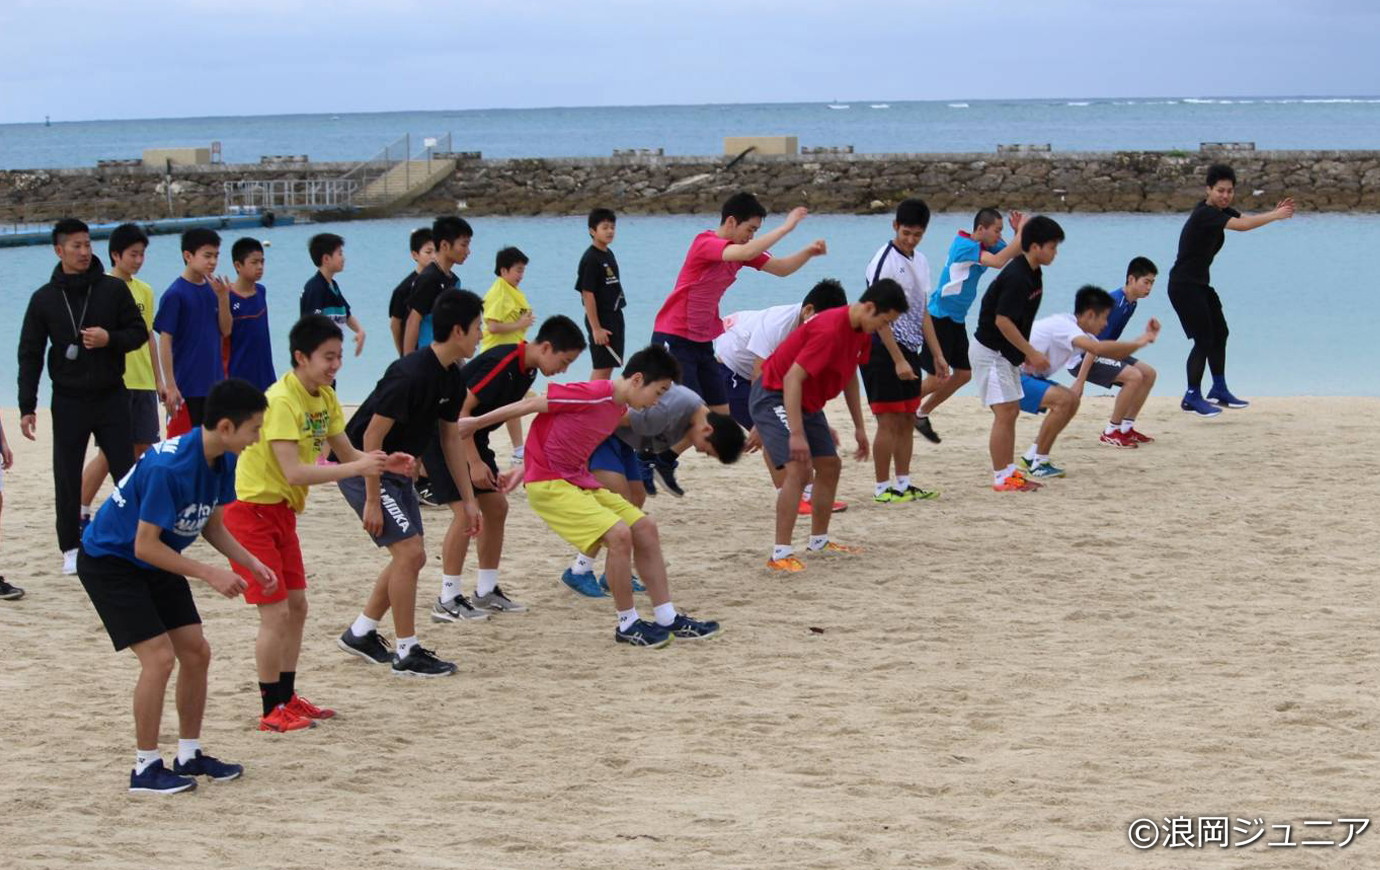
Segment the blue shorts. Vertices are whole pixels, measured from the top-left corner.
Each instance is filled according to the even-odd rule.
[[[719,371],[720,364],[715,356],[712,341],[695,341],[679,336],[654,331],[650,343],[663,345],[677,360],[681,368],[680,383],[697,393],[708,406],[720,406],[727,403],[723,381]]]
[[[1046,378],[1021,373],[1021,386],[1024,394],[1019,403],[1020,410],[1027,413],[1036,414],[1044,413],[1047,409],[1040,407],[1044,396],[1050,388],[1060,386],[1055,382]]]
[[[751,381],[740,376],[727,366],[720,362],[719,367],[728,401],[730,416],[741,426],[747,430],[751,430],[754,425],[750,410],[750,400],[752,385]]]
[[[589,460],[590,471],[605,471],[622,475],[631,482],[641,482],[643,478],[642,465],[632,447],[615,435],[609,437],[595,449]]]

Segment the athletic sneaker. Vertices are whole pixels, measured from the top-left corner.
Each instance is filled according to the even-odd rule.
[[[1130,449],[1138,448],[1139,444],[1127,433],[1123,433],[1119,431],[1108,433],[1104,431],[1099,438],[1100,442],[1117,448]]]
[[[258,731],[283,733],[315,727],[315,722],[287,709],[285,705],[279,704],[269,713],[259,719]]]
[[[644,454],[638,454],[638,459],[642,474],[642,482],[648,496],[655,497],[658,493],[654,474],[650,457]]]
[[[1235,396],[1224,386],[1222,387],[1214,387],[1208,394],[1206,398],[1210,402],[1216,403],[1219,406],[1234,409],[1243,409],[1249,407],[1250,402],[1239,398]]]
[[[338,647],[344,651],[376,664],[390,664],[394,658],[393,650],[389,644],[380,636],[376,630],[372,630],[362,637],[356,637],[348,627],[337,640]]]
[[[448,602],[444,602],[438,597],[433,603],[430,613],[433,622],[480,621],[487,620],[491,614],[487,611],[478,609],[472,605],[469,599],[462,594]]]
[[[423,478],[416,481],[415,488],[420,503],[430,507],[442,507],[441,503],[438,501],[428,478]]]
[[[175,794],[196,789],[197,784],[194,779],[177,775],[167,769],[162,760],[154,760],[141,774],[131,771],[129,791],[135,793]]]
[[[25,594],[24,590],[5,581],[4,577],[0,575],[0,600],[17,600],[23,598]]]
[[[773,571],[788,573],[793,573],[805,570],[806,566],[796,555],[790,555],[780,559],[769,559],[766,564],[767,568]]]
[[[496,584],[490,593],[482,596],[476,595],[472,600],[473,605],[479,612],[502,613],[520,613],[527,612],[527,606],[513,601],[504,593],[500,586]]]
[[[1023,473],[1018,470],[1008,476],[999,484],[993,484],[993,490],[999,492],[1032,492],[1042,488],[1043,484],[1027,479]]]
[[[939,490],[926,490],[910,484],[904,494],[911,496],[909,501],[914,501],[933,500],[939,498],[941,494]]]
[[[1222,409],[1204,399],[1193,391],[1185,394],[1181,402],[1181,410],[1205,417],[1215,417],[1222,413]]]
[[[576,573],[568,566],[561,575],[562,582],[574,591],[584,596],[596,598],[605,597],[606,593],[600,587],[593,572]]]
[[[1123,434],[1128,437],[1137,444],[1145,444],[1154,443],[1155,439],[1152,437],[1140,432],[1133,428],[1128,432]]]
[[[813,510],[811,501],[807,499],[802,498],[798,506],[798,515],[811,515]],[[846,511],[848,506],[846,502],[840,501],[834,501],[831,513],[838,513]]]
[[[336,711],[332,709],[319,707],[295,692],[290,700],[284,706],[286,710],[298,716],[311,720],[322,720],[336,717]]]
[[[941,438],[934,430],[928,417],[915,417],[914,422],[915,430],[933,444],[937,444],[941,443]]]
[[[458,668],[454,663],[440,660],[430,651],[416,645],[410,650],[405,658],[394,657],[392,665],[392,673],[396,676],[419,677],[429,678],[449,676],[457,672]]]
[[[646,592],[646,588],[635,574],[631,576],[632,588],[635,593],[642,593]],[[598,581],[599,588],[607,593],[611,591],[608,583],[606,574],[601,574]]]
[[[671,635],[668,629],[660,626],[655,623],[638,619],[625,630],[620,628],[615,630],[615,641],[639,647],[656,648],[664,647],[671,642]]]
[[[655,455],[652,459],[650,464],[652,472],[658,486],[664,489],[672,496],[678,498],[683,497],[684,491],[676,480],[675,473],[679,463],[674,452],[669,450]]]
[[[77,561],[78,549],[75,548],[64,552],[64,558],[62,572],[65,575],[73,575],[77,574]]]
[[[721,633],[719,622],[706,620],[702,621],[693,619],[683,614],[678,614],[671,625],[663,627],[675,638],[691,640],[711,638]]]
[[[220,782],[235,780],[243,775],[244,769],[242,765],[222,762],[214,757],[205,754],[197,749],[194,758],[184,763],[179,760],[174,762],[173,771],[175,775],[188,777],[205,776],[215,781]]]
[[[1048,460],[1033,462],[1022,456],[1021,462],[1025,465],[1025,472],[1029,477],[1037,479],[1048,478],[1061,478],[1065,476],[1065,471],[1054,465]]]
[[[806,553],[813,554],[852,555],[862,552],[862,547],[841,544],[831,540],[825,543],[825,545],[819,548],[807,548]]]
[[[913,496],[906,492],[899,491],[894,488],[889,487],[880,494],[874,494],[874,502],[880,504],[908,502],[914,500]]]

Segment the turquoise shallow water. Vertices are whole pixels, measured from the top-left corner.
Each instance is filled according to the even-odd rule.
[[[1372,335],[1380,317],[1380,300],[1361,263],[1372,239],[1380,238],[1380,215],[1306,215],[1245,234],[1230,233],[1213,271],[1232,330],[1227,369],[1234,389],[1240,395],[1380,395],[1380,352]],[[312,271],[305,244],[313,232],[334,231],[346,237],[347,266],[338,281],[369,334],[364,356],[348,359],[339,379],[344,400],[362,400],[393,355],[386,314],[387,296],[408,268],[407,234],[421,219],[288,226],[256,233],[270,245],[266,277],[276,361],[280,369],[287,363],[286,334],[297,313],[301,287]],[[1166,325],[1162,339],[1140,355],[1161,370],[1160,394],[1181,393],[1187,345],[1167,300],[1165,281],[1184,216],[1112,215],[1058,215],[1068,238],[1046,276],[1045,314],[1071,308],[1073,294],[1084,282],[1116,287],[1131,256],[1147,255],[1161,267],[1161,281],[1139,311],[1131,329],[1155,315]],[[492,281],[493,255],[506,244],[518,245],[532,258],[522,287],[540,317],[561,312],[579,320],[582,315],[573,285],[575,268],[588,240],[583,218],[485,218],[476,220],[472,258],[460,269],[463,286],[482,294]],[[776,250],[789,253],[817,237],[827,239],[831,251],[786,280],[746,270],[724,298],[723,312],[797,301],[820,277],[839,277],[853,298],[862,290],[862,273],[869,258],[890,237],[890,220],[876,217],[813,215]],[[624,217],[615,244],[627,292],[630,344],[649,338],[653,316],[671,288],[693,234],[716,223],[716,217],[706,216]],[[55,261],[50,247],[0,250],[0,302],[11,315],[0,321],[0,346],[9,349],[0,362],[0,403],[15,404],[15,349],[27,297],[47,278]],[[176,237],[155,237],[142,275],[160,295],[181,268]],[[936,214],[921,246],[936,279],[954,231],[970,227],[970,215]],[[568,377],[586,378],[589,361],[582,357]],[[222,263],[229,275],[227,238]]]

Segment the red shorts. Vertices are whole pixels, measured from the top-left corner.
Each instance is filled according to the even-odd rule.
[[[246,568],[232,561],[230,567],[249,584],[243,596],[248,604],[268,604],[287,600],[289,590],[303,590],[307,588],[305,571],[296,529],[296,514],[285,502],[269,505],[237,501],[227,505],[222,514],[222,523],[242,546],[272,570],[278,576],[279,584],[273,595],[265,594],[256,577]]]
[[[895,413],[914,414],[919,408],[921,400],[918,396],[910,399],[892,401],[870,402],[869,407],[874,414]]]

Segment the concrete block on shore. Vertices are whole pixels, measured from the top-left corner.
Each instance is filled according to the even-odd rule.
[[[798,155],[798,136],[736,136],[724,138],[724,154],[730,156],[736,156],[749,148],[753,148],[755,154],[764,155]]]
[[[187,147],[185,148],[160,148],[144,149],[143,154],[143,165],[162,169],[169,162],[174,166],[209,165],[211,161],[211,149],[207,147]]]

